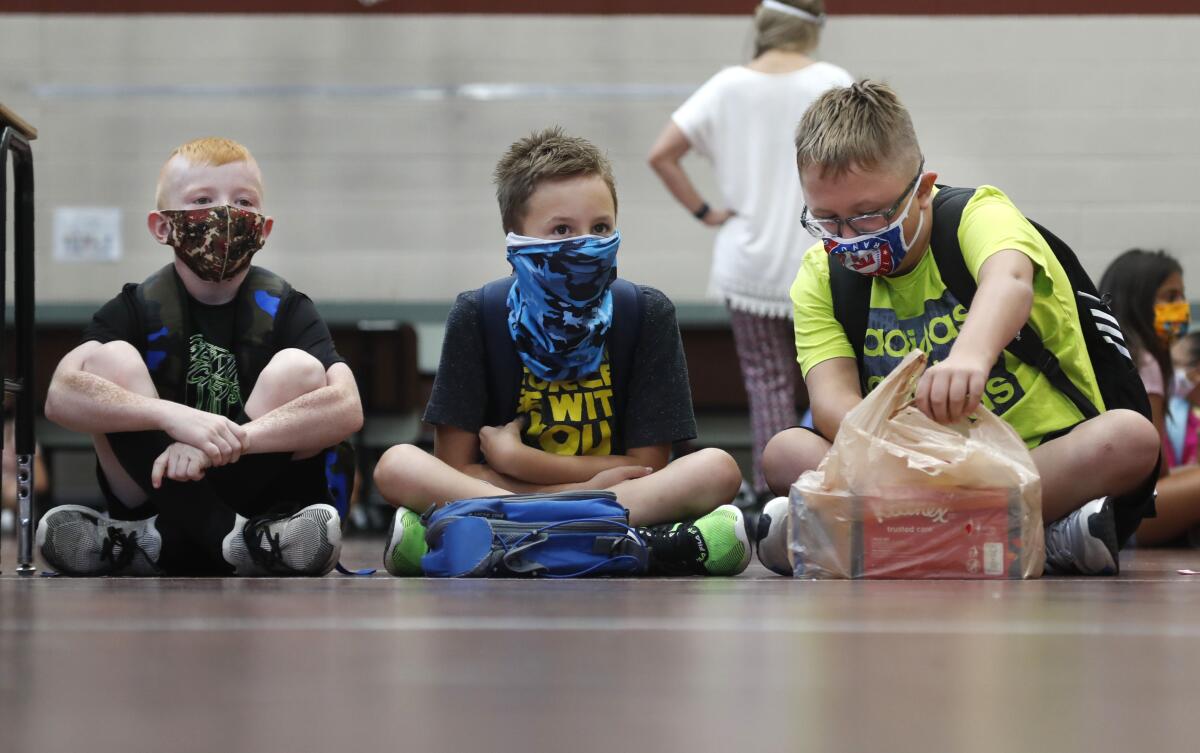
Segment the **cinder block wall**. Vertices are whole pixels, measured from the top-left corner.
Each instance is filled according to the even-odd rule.
[[[748,16],[150,16],[0,15],[0,99],[38,126],[39,299],[46,302],[100,301],[169,258],[143,229],[159,164],[175,144],[198,135],[225,134],[251,146],[266,172],[268,209],[277,217],[277,230],[260,259],[319,300],[443,300],[506,270],[489,172],[507,143],[535,128],[556,122],[605,146],[615,163],[621,202],[623,274],[659,286],[680,302],[703,301],[712,236],[672,202],[643,161],[647,149],[674,107],[712,72],[745,59],[750,41]],[[1200,16],[833,17],[820,54],[858,74],[894,83],[912,109],[930,167],[954,184],[994,183],[1075,246],[1095,276],[1118,251],[1133,245],[1168,248],[1184,260],[1190,292],[1200,291],[1200,268],[1191,249],[1200,220],[1200,83]],[[55,265],[50,247],[52,211],[59,205],[108,205],[124,209],[125,262],[120,265]],[[692,161],[707,195],[715,199],[707,167]]]

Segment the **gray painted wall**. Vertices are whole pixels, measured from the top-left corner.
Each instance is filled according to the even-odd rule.
[[[744,59],[749,43],[748,19],[721,17],[290,16],[0,16],[0,99],[38,126],[39,301],[100,301],[169,258],[144,230],[158,168],[173,146],[195,136],[221,133],[247,143],[266,171],[268,209],[277,219],[276,232],[259,259],[320,300],[440,300],[505,272],[501,233],[490,182],[490,170],[508,143],[535,128],[556,122],[601,144],[614,160],[621,202],[622,273],[660,287],[680,302],[703,301],[712,235],[676,206],[644,163],[644,155],[675,105],[719,67]],[[1189,266],[1188,287],[1200,291],[1200,270],[1190,249],[1200,217],[1200,194],[1192,188],[1200,159],[1200,17],[891,17],[833,18],[821,54],[861,76],[884,77],[896,86],[912,110],[931,167],[955,184],[994,183],[1074,245],[1096,277],[1110,258],[1129,245],[1167,247]],[[125,260],[120,264],[56,265],[50,247],[52,210],[59,205],[109,205],[124,209]],[[713,193],[706,164],[689,163],[710,197]],[[516,91],[470,84],[529,84]]]

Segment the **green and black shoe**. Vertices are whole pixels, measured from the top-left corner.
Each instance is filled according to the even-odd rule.
[[[407,508],[399,507],[396,512],[389,529],[384,556],[384,565],[387,572],[394,576],[422,576],[421,560],[427,551],[425,539],[425,528],[421,521],[421,516]]]
[[[641,528],[637,530],[650,548],[650,569],[652,574],[671,575],[698,575],[731,576],[743,572],[750,561],[752,551],[742,511],[732,504],[727,504],[694,521]]]

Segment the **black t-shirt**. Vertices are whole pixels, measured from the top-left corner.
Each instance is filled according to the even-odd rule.
[[[249,395],[241,395],[237,363],[234,353],[236,300],[222,305],[206,305],[190,297],[187,305],[190,332],[189,357],[185,389],[185,405],[236,419]],[[336,351],[330,332],[310,298],[293,290],[278,308],[275,337],[280,349],[295,348],[311,353],[326,369],[344,360]],[[126,341],[143,351],[146,336],[138,327],[135,285],[130,284],[98,310],[84,331],[81,342],[95,341],[99,342]]]
[[[613,450],[651,446],[694,438],[696,431],[688,375],[673,304],[660,290],[640,285],[643,296],[643,316],[628,378],[624,415],[612,417],[611,424]],[[480,290],[460,293],[448,317],[440,362],[424,418],[428,423],[452,426],[475,433],[483,426],[487,412],[486,358],[479,312]],[[568,454],[582,454],[588,441],[584,438],[577,452],[565,452],[559,439],[570,439],[568,427],[557,433],[550,417],[557,406],[560,416],[570,412],[570,408],[582,403],[582,417],[586,424],[591,400],[581,403],[575,385],[585,383],[584,379],[557,390],[538,386],[543,399],[546,428],[538,431],[542,449]],[[594,447],[601,443],[598,429],[591,442]],[[573,402],[551,402],[566,394]],[[538,447],[526,431],[525,442]],[[594,375],[597,383],[604,381],[604,375]],[[528,377],[522,386],[529,387]]]

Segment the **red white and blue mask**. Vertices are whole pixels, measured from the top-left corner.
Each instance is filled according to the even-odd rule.
[[[924,212],[919,213],[920,220],[912,238],[905,241],[903,225],[910,212],[917,193],[914,187],[903,211],[885,228],[875,233],[865,234],[850,238],[826,237],[823,242],[825,250],[849,270],[865,276],[886,276],[894,273],[912,249],[911,245],[921,233],[924,220]]]

